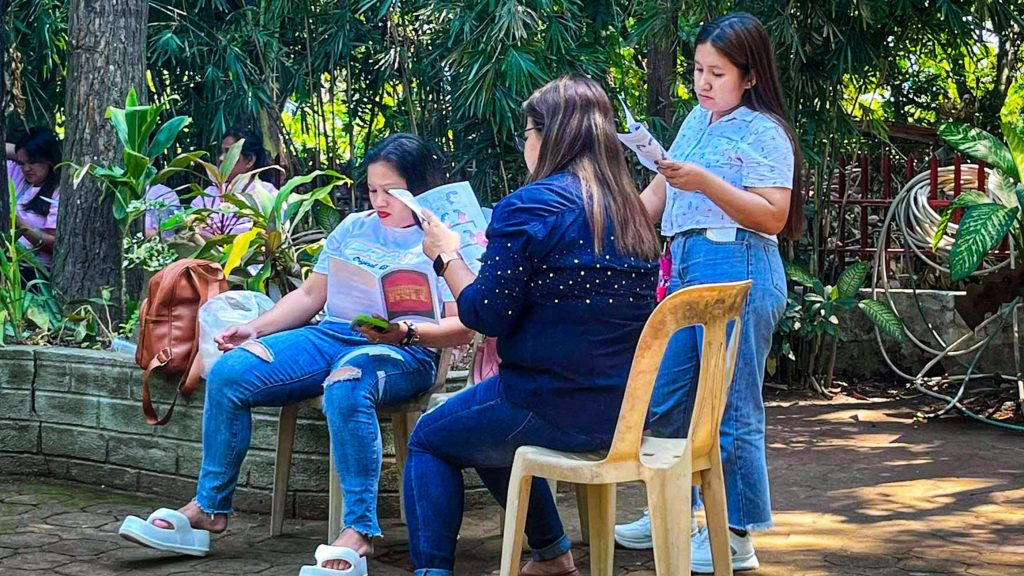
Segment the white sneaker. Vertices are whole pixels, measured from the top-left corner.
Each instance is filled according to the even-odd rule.
[[[760,566],[755,553],[750,533],[741,537],[729,530],[729,534],[732,557],[732,569],[736,571],[755,570]],[[691,569],[693,573],[710,574],[714,573],[709,535],[706,527],[702,527],[691,537]]]
[[[629,549],[641,550],[652,549],[653,545],[651,530],[651,523],[649,510],[645,509],[643,515],[634,522],[626,524],[616,525],[614,531],[614,537],[616,542],[620,545]],[[691,537],[696,534],[698,530],[697,526],[696,519],[692,517],[691,526]]]

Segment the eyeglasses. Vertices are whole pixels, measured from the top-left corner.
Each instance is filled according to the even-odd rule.
[[[515,140],[517,147],[520,152],[524,152],[528,132],[535,130],[540,131],[543,129],[543,125],[537,125],[525,128],[516,133]]]

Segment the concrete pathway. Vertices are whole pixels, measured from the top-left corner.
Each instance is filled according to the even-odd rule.
[[[922,424],[913,422],[914,406],[905,401],[868,403],[843,398],[831,402],[779,404],[769,407],[769,445],[777,528],[755,539],[763,568],[750,574],[761,576],[918,576],[945,574],[984,576],[1024,576],[1024,437],[956,418]],[[308,563],[325,530],[325,522],[289,521],[284,538],[268,538],[268,518],[245,514],[234,517],[227,533],[215,540],[214,552],[202,559],[174,557],[133,545],[115,536],[121,518],[127,514],[147,514],[155,507],[174,503],[78,485],[0,476],[0,576],[67,576],[231,574],[296,575],[300,565]],[[496,507],[470,512],[460,541],[458,575],[480,576],[496,567],[500,552]],[[404,528],[393,521],[385,524],[388,538],[380,544],[370,572],[375,576],[408,575],[410,567]],[[616,558],[618,574],[654,576],[651,553],[619,550]],[[633,517],[645,504],[642,486],[632,485],[620,489],[620,520]],[[558,497],[571,537],[579,534],[572,494],[564,493]],[[589,567],[584,547],[574,550],[585,573]]]

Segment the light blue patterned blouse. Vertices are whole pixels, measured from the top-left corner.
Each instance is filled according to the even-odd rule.
[[[674,161],[690,162],[702,166],[738,188],[767,187],[792,187],[794,156],[790,141],[784,129],[769,116],[742,106],[710,125],[711,112],[698,105],[687,115],[667,155]],[[669,237],[690,229],[733,229],[741,227],[716,204],[702,193],[694,191],[683,191],[668,185],[667,200],[662,220],[662,234]]]

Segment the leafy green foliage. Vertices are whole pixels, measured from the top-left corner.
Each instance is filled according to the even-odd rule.
[[[298,287],[307,276],[315,255],[308,248],[322,240],[326,231],[303,231],[307,216],[318,206],[334,212],[330,194],[334,188],[350,181],[335,171],[317,171],[290,179],[275,194],[257,182],[252,186],[247,186],[254,173],[242,174],[229,183],[218,179],[221,174],[228,174],[237,158],[229,153],[219,167],[210,166],[206,171],[215,177],[214,185],[227,189],[221,196],[221,204],[217,209],[197,208],[186,211],[183,216],[200,222],[219,215],[227,207],[234,215],[252,221],[252,228],[241,233],[216,236],[205,241],[193,257],[214,259],[221,262],[231,281],[248,289],[269,293],[273,291],[284,294]]]
[[[882,332],[891,338],[900,341],[905,340],[905,333],[903,323],[890,306],[885,302],[878,300],[860,300],[857,305],[872,321]]]
[[[983,130],[957,122],[942,125],[939,129],[938,133],[950,146],[972,158],[981,160],[998,169],[1015,180],[1020,180],[1019,173],[1009,149],[993,135]]]
[[[959,226],[957,237],[949,256],[949,267],[953,281],[963,280],[978,268],[989,251],[997,247],[1014,223],[1020,210],[1018,207],[1008,208],[992,203],[988,203],[974,206],[967,210]]]
[[[1024,175],[1024,134],[1006,118],[1006,108],[1012,104],[1008,100],[1003,111],[1002,131],[1006,141],[1005,145],[988,132],[960,124],[946,124],[938,132],[956,149],[992,164],[998,170],[993,179],[995,195],[999,203],[993,202],[979,194],[966,194],[954,200],[943,213],[933,240],[933,247],[938,246],[946,232],[952,214],[958,207],[967,207],[949,255],[949,269],[953,281],[963,280],[978,270],[988,253],[998,246],[1011,231],[1015,231],[1018,247],[1024,239],[1024,222],[1021,218],[1024,198],[1022,179]]]
[[[944,236],[954,213],[957,208],[992,203],[985,194],[977,191],[966,191],[952,201],[948,207],[943,212],[937,225],[937,231],[933,239],[932,250],[936,249]]]

